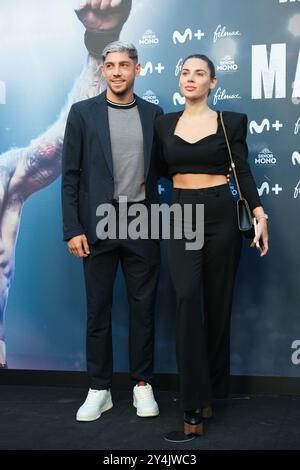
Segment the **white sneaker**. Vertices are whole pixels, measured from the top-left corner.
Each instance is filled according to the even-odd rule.
[[[159,410],[158,405],[154,397],[152,388],[150,384],[147,384],[143,386],[135,385],[133,392],[133,406],[137,408],[137,415],[140,417],[150,417],[159,415]]]
[[[78,409],[76,417],[76,421],[92,421],[97,419],[101,416],[102,412],[104,412],[112,408],[113,404],[112,402],[110,390],[99,390],[89,389],[87,397],[83,405]]]

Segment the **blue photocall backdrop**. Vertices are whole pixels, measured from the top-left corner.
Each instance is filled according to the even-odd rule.
[[[184,102],[178,87],[178,73],[182,58],[192,53],[205,53],[213,60],[217,68],[218,84],[210,98],[213,108],[247,113],[249,121],[248,135],[249,159],[265,210],[270,216],[270,252],[264,260],[245,243],[236,285],[232,319],[231,348],[231,371],[232,375],[279,376],[300,376],[300,296],[299,281],[300,251],[298,247],[300,190],[300,1],[266,0],[133,0],[132,11],[120,34],[121,39],[133,42],[138,48],[142,71],[136,82],[136,93],[146,99],[161,105],[166,112],[182,109]],[[8,366],[12,369],[85,370],[85,296],[81,261],[70,256],[62,239],[60,196],[60,176],[54,182],[29,197],[23,206],[15,252],[15,274],[10,286],[5,316],[5,340]],[[84,28],[74,13],[72,1],[2,0],[0,4],[0,134],[1,174],[9,171],[10,165],[8,155],[22,157],[22,150],[57,120],[76,79],[86,64],[87,53],[83,41]],[[174,335],[175,301],[165,258],[165,246],[162,242],[162,266],[157,299],[156,322],[155,371],[159,373],[172,373],[176,371]],[[128,370],[128,309],[124,282],[120,271],[115,284],[113,318],[114,368],[119,372]],[[171,184],[162,179],[159,188],[163,201],[168,200]],[[1,243],[3,248],[8,242],[2,235]]]

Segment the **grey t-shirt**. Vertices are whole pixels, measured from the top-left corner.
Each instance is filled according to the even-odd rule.
[[[112,155],[114,178],[114,199],[118,201],[119,196],[127,196],[127,202],[134,202],[145,200],[144,162],[143,139],[142,127],[137,106],[135,100],[132,104],[126,105],[118,105],[107,100]]]

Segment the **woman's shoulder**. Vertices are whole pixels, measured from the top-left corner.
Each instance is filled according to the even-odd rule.
[[[229,111],[222,111],[224,122],[224,124],[226,128],[231,135],[235,134],[240,131],[244,132],[242,133],[247,133],[248,121],[247,115],[244,113]]]
[[[247,122],[247,114],[238,112],[224,110],[222,113],[224,117],[224,120],[234,123],[239,123],[245,121]]]
[[[164,114],[157,117],[156,122],[160,125],[162,126],[174,121],[174,120],[178,119],[179,115],[182,114],[182,111],[178,111],[180,112],[173,112]]]
[[[170,128],[173,124],[179,117],[182,112],[183,111],[178,111],[180,112],[176,112],[168,113],[158,116],[155,121],[155,125],[156,129],[160,132],[162,132],[165,130]]]

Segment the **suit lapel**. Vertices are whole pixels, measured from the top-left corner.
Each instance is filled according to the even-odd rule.
[[[109,127],[108,112],[106,98],[106,91],[98,96],[93,104],[91,113],[93,122],[99,137],[101,146],[109,169],[113,177],[113,166],[111,144]],[[144,166],[144,176],[146,181],[149,169],[152,149],[154,125],[153,121],[152,114],[147,108],[143,99],[136,96],[137,104],[142,127],[143,135]]]
[[[143,135],[144,164],[144,177],[146,182],[149,169],[152,149],[154,125],[153,121],[152,114],[147,108],[144,100],[136,96],[135,96],[137,101],[137,105],[140,117],[142,127]]]
[[[100,139],[100,143],[109,169],[113,177],[113,166],[111,145],[109,125],[107,104],[106,99],[106,91],[98,96],[94,103],[93,102],[92,113],[93,123],[96,128],[98,134]]]

